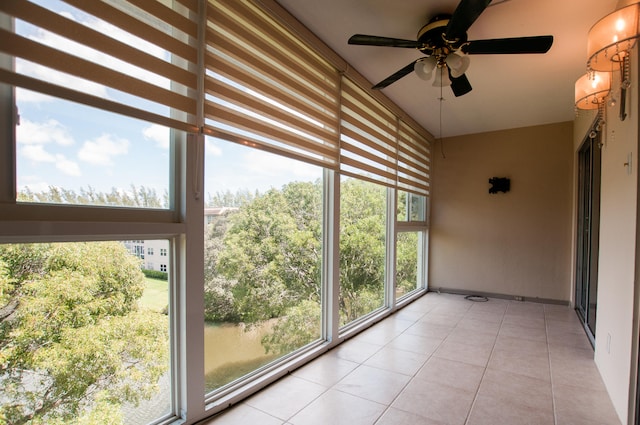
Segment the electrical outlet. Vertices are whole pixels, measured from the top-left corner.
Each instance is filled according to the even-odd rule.
[[[524,297],[520,296],[514,296],[514,299],[517,301],[523,301],[524,299]]]

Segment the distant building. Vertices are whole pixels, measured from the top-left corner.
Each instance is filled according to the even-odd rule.
[[[137,240],[123,241],[124,245],[130,253],[140,258],[143,262],[142,268],[148,270],[152,270],[164,272],[168,272],[169,268],[169,240]],[[204,214],[205,226],[212,223],[215,217],[227,214],[239,210],[235,207],[214,207],[212,208],[205,208]]]
[[[169,268],[169,241],[163,239],[161,240],[141,240],[123,241],[123,243],[130,253],[138,257],[143,261],[142,268],[144,269],[164,272],[168,272]]]
[[[236,207],[213,207],[211,208],[205,208],[204,215],[205,225],[211,224],[215,217],[228,214],[228,213],[237,211],[239,209]]]

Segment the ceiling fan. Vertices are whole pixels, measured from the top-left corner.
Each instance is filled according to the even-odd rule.
[[[492,0],[461,0],[452,15],[445,14],[437,15],[421,28],[417,35],[417,41],[369,35],[356,34],[349,38],[348,44],[357,45],[382,46],[417,49],[426,55],[407,65],[375,85],[372,89],[382,89],[414,71],[421,79],[429,80],[436,70],[434,86],[450,85],[455,96],[461,96],[471,91],[472,88],[465,74],[470,62],[467,55],[488,54],[508,54],[547,53],[553,42],[553,35],[479,40],[468,41],[467,30],[490,4]]]

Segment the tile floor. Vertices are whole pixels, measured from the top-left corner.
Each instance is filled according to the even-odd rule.
[[[332,425],[336,424],[359,425],[621,425],[593,361],[593,351],[574,311],[568,307],[492,299],[487,302],[473,302],[456,295],[430,293],[210,421],[207,425]]]

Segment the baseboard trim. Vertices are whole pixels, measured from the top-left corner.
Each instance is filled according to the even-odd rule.
[[[440,287],[429,287],[428,292],[452,294],[457,295],[463,295],[482,296],[492,298],[510,300],[525,302],[530,302],[559,305],[569,306],[570,302],[567,300],[562,300],[543,298],[522,296],[505,294],[488,292],[468,290]]]

